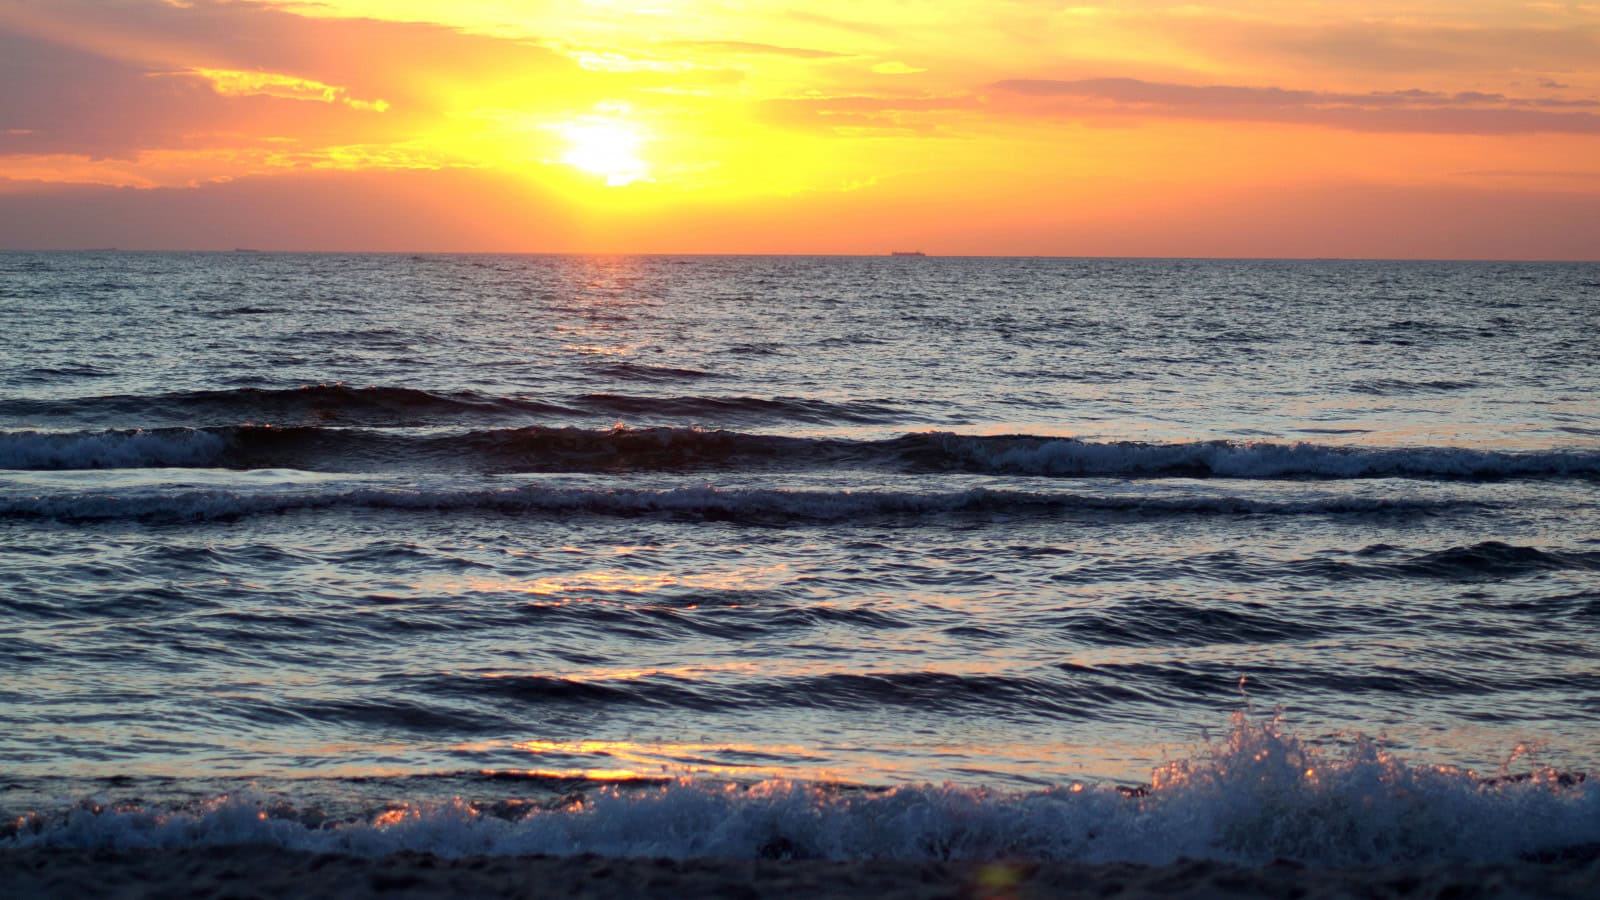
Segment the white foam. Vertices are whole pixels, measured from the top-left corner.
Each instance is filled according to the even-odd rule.
[[[1600,452],[1574,450],[1509,452],[1443,447],[1399,448],[1343,448],[1304,443],[1239,443],[1216,441],[1167,444],[1097,443],[1066,439],[1048,440],[1034,439],[1006,440],[946,434],[932,436],[943,451],[982,470],[1042,475],[1135,475],[1189,470],[1223,478],[1262,479],[1298,477],[1339,479],[1389,477],[1456,478],[1600,475]]]
[[[460,802],[402,807],[371,820],[312,828],[268,813],[266,797],[223,797],[194,812],[80,809],[23,830],[0,846],[148,848],[261,843],[308,850],[374,854],[411,850],[445,855],[598,853],[607,855],[748,858],[774,854],[824,858],[962,859],[1012,857],[1056,860],[1166,862],[1185,857],[1257,862],[1280,858],[1343,865],[1428,860],[1491,861],[1600,841],[1600,790],[1544,772],[1491,782],[1451,768],[1406,765],[1367,741],[1357,741],[1344,755],[1322,755],[1271,724],[1249,724],[1238,716],[1230,740],[1199,759],[1176,762],[1157,772],[1148,794],[1128,796],[1112,787],[1071,785],[1031,792],[992,791],[977,787],[925,785],[873,792],[793,781],[769,781],[749,786],[684,779],[647,790],[598,789],[584,801],[506,822]]]
[[[154,466],[202,466],[215,463],[227,448],[228,440],[217,433],[193,429],[164,429],[155,431],[49,432],[29,431],[0,433],[0,469],[59,469],[126,468]]]

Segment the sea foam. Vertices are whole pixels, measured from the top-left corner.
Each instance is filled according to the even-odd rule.
[[[28,431],[0,433],[0,469],[31,470],[55,470],[216,465],[229,445],[228,435],[206,430],[185,428],[149,429],[67,432]]]
[[[874,789],[786,780],[744,784],[681,778],[642,789],[605,786],[515,815],[495,815],[491,806],[461,801],[395,805],[362,820],[310,824],[294,816],[282,797],[224,796],[184,811],[84,804],[60,814],[32,814],[17,821],[0,847],[163,848],[259,843],[305,850],[373,855],[409,850],[449,856],[596,853],[616,856],[942,859],[1028,858],[1042,860],[1168,862],[1184,857],[1259,863],[1281,857],[1330,866],[1425,861],[1487,862],[1550,854],[1600,841],[1600,795],[1583,776],[1539,770],[1488,779],[1451,767],[1408,765],[1368,739],[1357,739],[1341,753],[1318,751],[1272,722],[1252,722],[1237,714],[1230,738],[1198,756],[1161,767],[1146,788],[1075,784],[1022,793],[948,784]]]
[[[1600,475],[1600,452],[1573,450],[1509,452],[1448,447],[1382,448],[1337,447],[1305,443],[1205,441],[1163,444],[1132,442],[1093,442],[1067,438],[969,436],[932,433],[905,437],[909,452],[934,464],[960,466],[988,472],[1062,476],[1150,476],[1173,475],[1243,479],[1470,478],[1482,479]]]

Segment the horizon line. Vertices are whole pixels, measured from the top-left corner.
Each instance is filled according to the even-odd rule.
[[[462,250],[421,250],[271,249],[240,247],[229,249],[199,248],[42,247],[0,247],[0,253],[205,254],[220,255],[429,256],[534,256],[655,257],[659,258],[692,257],[899,259],[909,261],[935,259],[1048,259],[1075,260],[1313,262],[1406,262],[1600,264],[1600,258],[1456,257],[1268,256],[1176,255],[1017,254],[949,253],[925,252],[918,256],[891,253],[801,252],[608,251]]]

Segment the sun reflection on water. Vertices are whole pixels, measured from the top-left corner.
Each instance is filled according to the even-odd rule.
[[[694,573],[658,572],[631,572],[618,569],[597,569],[565,575],[545,576],[525,579],[479,576],[463,579],[451,577],[430,578],[415,582],[410,586],[415,591],[449,595],[472,594],[518,593],[542,596],[597,594],[643,595],[676,588],[732,592],[769,590],[785,583],[789,575],[789,565],[779,564]]]

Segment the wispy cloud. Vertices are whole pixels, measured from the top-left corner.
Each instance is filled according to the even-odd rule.
[[[886,95],[850,94],[846,95],[786,98],[767,101],[763,106],[768,120],[787,127],[828,131],[843,135],[917,135],[933,136],[949,133],[953,116],[978,110],[982,104],[978,98],[969,94],[928,96],[919,94]]]
[[[1588,110],[1600,109],[1600,102],[1582,99],[1507,96],[1499,93],[1469,92],[1444,93],[1413,89],[1360,93],[1324,92],[1267,86],[1195,85],[1145,81],[1131,78],[1092,78],[1071,80],[1011,79],[991,83],[989,89],[1000,96],[1036,101],[1030,112],[1047,115],[1092,117],[1110,115],[1266,122],[1315,125],[1358,131],[1416,133],[1508,134],[1541,132],[1600,134],[1600,115]]]
[[[675,48],[733,55],[788,57],[798,59],[833,59],[846,57],[850,55],[831,51],[792,47],[746,41],[726,40],[707,40],[703,41],[674,41],[664,42],[660,46],[667,48]]]
[[[1600,181],[1600,169],[1595,170],[1466,170],[1454,174],[1466,177],[1493,178],[1526,179],[1594,180]]]
[[[355,109],[384,113],[390,106],[383,99],[365,100],[350,97],[346,88],[328,84],[315,80],[276,73],[205,68],[197,68],[191,72],[209,81],[216,92],[224,96],[249,96],[256,95],[317,102],[342,104]]]

